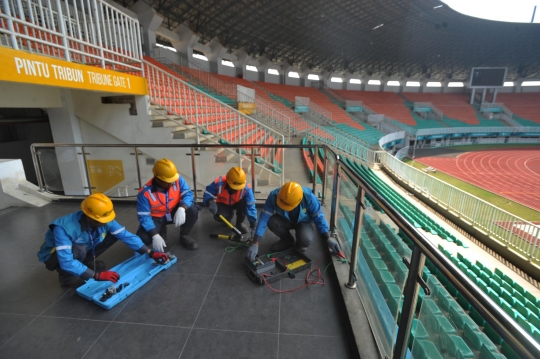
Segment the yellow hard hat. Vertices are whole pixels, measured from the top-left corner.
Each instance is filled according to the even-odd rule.
[[[163,181],[167,183],[172,183],[178,180],[179,176],[178,172],[174,163],[167,159],[164,158],[159,160],[154,164],[153,171],[154,176]]]
[[[113,209],[113,204],[111,200],[105,195],[101,193],[96,193],[87,197],[81,204],[81,208],[84,214],[89,217],[101,223],[107,223],[115,219],[115,213]]]
[[[226,179],[228,184],[231,189],[235,190],[239,190],[243,189],[246,185],[246,175],[243,169],[239,167],[233,167],[227,172]]]
[[[285,211],[290,211],[297,207],[303,199],[303,189],[298,183],[294,182],[286,182],[281,188],[278,193],[277,198],[277,203],[279,207]]]

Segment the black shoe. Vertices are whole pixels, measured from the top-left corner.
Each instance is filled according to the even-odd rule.
[[[272,252],[279,252],[286,249],[294,246],[294,239],[290,238],[286,238],[286,239],[281,238],[281,239],[274,243],[272,245],[270,248]]]
[[[181,235],[180,238],[180,244],[181,244],[188,249],[193,250],[198,248],[198,245],[196,241],[187,235]]]
[[[100,260],[96,260],[95,263],[95,269],[94,267],[94,263],[91,259],[90,261],[83,262],[84,266],[85,265],[96,272],[101,272],[106,271],[106,267],[104,262]]]
[[[86,283],[84,280],[77,276],[64,273],[59,273],[59,282],[61,287],[66,287],[77,288],[85,284]]]
[[[296,248],[299,252],[303,252],[302,253],[306,251],[308,247],[297,246]]]
[[[244,223],[242,223],[238,224],[237,222],[236,228],[243,234],[245,234],[249,232],[249,227]]]

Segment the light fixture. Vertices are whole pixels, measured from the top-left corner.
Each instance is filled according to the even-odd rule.
[[[279,75],[279,73],[277,69],[268,69],[268,74],[273,75]]]
[[[426,87],[442,87],[442,86],[441,82],[427,82]]]
[[[295,78],[299,78],[299,74],[297,72],[291,71],[288,73],[288,77]]]
[[[234,68],[235,67],[233,63],[229,60],[224,59],[223,58],[221,62],[223,66],[232,67]]]
[[[246,70],[254,72],[258,72],[257,68],[254,66],[250,65],[246,65]]]
[[[395,80],[392,80],[387,82],[387,86],[400,86],[400,82]]]
[[[514,82],[510,81],[506,81],[505,83],[504,81],[504,87],[512,87],[514,86]]]
[[[319,76],[316,74],[309,74],[307,78],[309,80],[315,81],[319,81]]]
[[[407,87],[419,87],[421,86],[420,82],[416,81],[407,81],[406,84]]]
[[[371,30],[375,30],[385,25],[383,24],[381,24],[376,26]]]
[[[348,81],[352,84],[361,84],[361,80],[359,79],[351,79]]]
[[[443,5],[440,5],[433,7],[433,9],[437,9],[443,7]]]
[[[193,50],[192,58],[193,57],[199,59],[203,61],[208,61],[208,58],[201,52],[197,50]]]
[[[162,48],[175,52],[177,52],[177,50],[175,48],[159,44],[160,43],[156,43],[156,46]]]
[[[523,81],[521,85],[522,87],[539,86],[540,86],[540,81]]]
[[[379,80],[369,80],[368,83],[368,85],[381,85],[381,81]]]
[[[449,82],[448,85],[448,87],[455,87],[459,88],[460,87],[464,87],[464,83],[462,82]]]
[[[332,77],[331,80],[331,82],[337,83],[341,83],[344,81],[341,78],[337,77]]]

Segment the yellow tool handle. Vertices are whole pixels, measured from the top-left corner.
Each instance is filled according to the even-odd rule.
[[[235,227],[221,215],[219,215],[220,218],[229,228],[234,229]]]
[[[231,238],[231,236],[220,234],[218,234],[217,238],[221,239],[225,239],[227,240]]]

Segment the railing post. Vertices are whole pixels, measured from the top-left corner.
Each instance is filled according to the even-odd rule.
[[[195,155],[194,151],[195,151],[194,147],[191,147],[191,151],[192,169],[193,186],[194,196],[194,202],[197,202],[198,198],[197,189],[197,179],[196,172]]]
[[[137,189],[138,190],[140,190],[142,187],[141,175],[140,170],[139,156],[138,151],[138,149],[135,145],[134,147],[135,151],[135,155],[137,172],[138,183],[139,185]]]
[[[350,260],[349,278],[347,283],[345,285],[347,288],[352,289],[356,288],[356,283],[355,272],[357,265],[361,234],[362,225],[365,206],[364,203],[365,192],[359,185],[358,187],[356,200],[355,219],[351,251]]]
[[[314,156],[314,168],[313,185],[313,189],[312,189],[315,196],[316,196],[316,190],[318,171],[318,163],[317,165],[318,159],[318,146],[315,147]]]
[[[101,60],[102,68],[105,68],[105,61],[102,43],[100,24],[100,19],[97,0],[92,0],[92,6],[94,14],[95,14],[94,19],[94,24],[96,28],[96,35],[98,42]]]
[[[10,6],[8,0],[3,0],[3,7],[5,14],[6,12],[7,18],[8,27],[10,34],[11,44],[13,49],[17,50],[19,49],[16,38],[12,17]]]
[[[84,164],[83,167],[85,172],[85,176],[87,180],[87,184],[88,186],[87,188],[89,192],[89,194],[92,194],[92,191],[93,187],[92,187],[89,173],[87,163],[86,155],[84,146],[81,147],[83,160]]]
[[[339,172],[340,166],[339,162],[340,156],[336,154],[336,163],[334,169],[333,185],[332,194],[331,212],[330,217],[330,229],[332,233],[335,233],[337,225],[336,224],[337,213],[338,203],[339,199],[338,198],[340,183],[340,179]]]
[[[419,290],[419,286],[416,279],[421,275],[424,266],[425,258],[417,244],[413,248],[409,267],[409,271],[403,293],[404,297],[395,347],[394,348],[393,359],[404,359],[407,351],[407,343],[413,320]]]
[[[322,183],[322,204],[325,205],[327,181],[328,171],[327,165],[328,167],[328,150],[326,146],[324,149],[323,167],[324,166],[323,170],[324,170],[323,174]]]
[[[251,171],[252,189],[254,195],[255,193],[255,159],[254,148],[252,148],[251,151]]]
[[[43,192],[45,191],[45,187],[44,182],[42,176],[43,174],[41,168],[40,161],[38,155],[38,153],[33,145],[31,145],[31,151],[35,169],[36,171],[37,179],[39,188],[39,192]]]

